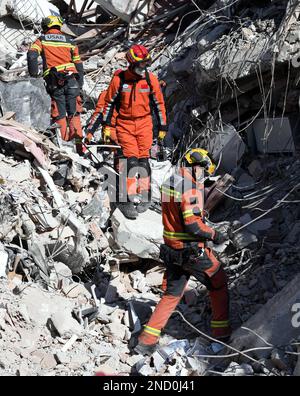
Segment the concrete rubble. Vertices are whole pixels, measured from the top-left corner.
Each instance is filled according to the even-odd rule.
[[[294,0],[249,2],[239,0],[230,5],[228,1],[96,1],[88,8],[84,1],[0,1],[0,332],[0,376],[92,376],[101,371],[108,375],[177,376],[300,376],[299,339],[299,285],[300,195],[299,75],[298,54],[300,50],[299,25],[300,6]],[[70,145],[61,145],[48,127],[50,102],[41,78],[29,79],[26,66],[26,53],[31,42],[40,32],[39,24],[42,17],[53,12],[65,17],[64,31],[72,36],[80,48],[85,68],[83,124],[88,122],[99,94],[107,86],[114,71],[126,67],[125,52],[136,39],[150,49],[154,60],[152,70],[167,83],[164,92],[169,114],[168,160],[161,163],[151,158],[153,207],[134,221],[126,219],[110,200],[111,196],[105,190],[105,173],[114,174],[112,158],[95,152],[106,165],[100,167],[91,156],[79,157]],[[228,230],[230,240],[220,246],[209,245],[222,262],[229,278],[231,321],[234,332],[228,347],[212,342],[194,328],[208,335],[211,312],[207,290],[192,278],[177,309],[184,317],[174,312],[164,331],[157,351],[150,357],[132,354],[132,346],[160,298],[164,268],[159,259],[159,247],[163,240],[160,198],[160,186],[175,170],[186,150],[195,144],[210,149],[218,166],[218,178],[210,180],[206,189],[206,211],[212,226]]]

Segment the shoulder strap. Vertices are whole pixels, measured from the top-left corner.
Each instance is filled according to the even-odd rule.
[[[152,96],[153,92],[153,87],[152,85],[149,71],[146,68],[145,77],[146,81],[150,88],[150,93]]]

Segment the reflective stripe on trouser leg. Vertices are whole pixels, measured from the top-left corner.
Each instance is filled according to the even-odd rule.
[[[174,310],[180,301],[182,296],[178,296],[164,295],[158,304],[150,319],[139,338],[139,342],[140,342],[146,345],[151,345],[157,343],[160,336],[160,332],[166,325],[168,321]]]
[[[229,295],[227,281],[227,277],[225,272],[222,266],[219,271],[211,278],[211,282],[212,288],[210,291],[210,295],[212,310],[212,316],[211,327],[213,336],[217,338],[228,337],[231,333],[231,329],[229,319]]]

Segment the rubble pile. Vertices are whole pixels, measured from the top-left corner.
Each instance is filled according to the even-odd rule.
[[[210,0],[194,2],[157,0],[153,2],[97,0],[88,8],[86,2],[57,0],[26,3],[36,11],[25,13],[23,1],[0,2],[0,192],[0,375],[88,376],[100,372],[117,375],[194,376],[214,375],[231,376],[267,376],[300,375],[299,341],[296,303],[299,299],[300,183],[299,89],[298,56],[300,42],[298,33],[299,2],[293,0],[277,1]],[[50,13],[61,14],[65,19],[64,32],[72,36],[81,49],[85,71],[83,124],[87,122],[100,91],[106,88],[114,71],[126,67],[125,50],[135,41],[145,44],[152,52],[154,71],[166,81],[165,96],[169,112],[168,146],[173,155],[171,161],[159,162],[151,159],[154,206],[135,220],[127,220],[117,208],[106,187],[107,176],[115,175],[111,155],[97,152],[81,157],[74,152],[72,144],[62,143],[53,129],[49,129],[49,101],[42,79],[29,79],[26,66],[26,53],[29,45],[39,33],[40,19]],[[179,305],[166,326],[157,351],[150,357],[133,354],[132,349],[140,332],[160,298],[164,268],[159,258],[159,248],[163,240],[160,200],[160,187],[180,163],[185,150],[195,145],[208,148],[218,166],[218,177],[211,180],[205,191],[207,223],[216,229],[225,227],[230,240],[220,246],[209,244],[223,264],[229,279],[231,322],[234,332],[229,346],[209,338],[211,313],[207,289],[192,278]]]

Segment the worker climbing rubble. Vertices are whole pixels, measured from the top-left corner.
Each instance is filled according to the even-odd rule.
[[[166,270],[163,284],[164,294],[140,336],[136,351],[143,354],[151,354],[155,349],[160,337],[162,330],[166,325],[171,315],[183,296],[190,276],[194,276],[199,281],[205,285],[209,291],[210,295],[212,310],[211,328],[213,337],[220,339],[227,339],[231,333],[229,318],[229,298],[226,273],[210,248],[206,247],[206,241],[213,241],[216,245],[227,241],[227,233],[214,230],[205,224],[204,211],[204,182],[206,177],[213,174],[216,168],[206,151],[202,149],[191,149],[186,153],[183,167],[162,186],[162,210],[164,229],[164,243],[161,247],[161,258],[164,262]]]
[[[118,207],[128,219],[136,219],[140,213],[147,211],[151,205],[151,170],[149,162],[150,152],[153,141],[153,126],[152,111],[156,112],[159,122],[159,139],[163,142],[167,131],[167,122],[165,104],[160,84],[156,76],[147,70],[151,62],[151,58],[147,49],[141,45],[133,45],[126,54],[129,65],[128,69],[124,71],[120,70],[116,71],[109,86],[105,100],[105,105],[103,114],[104,138],[108,143],[112,137],[113,117],[115,110],[119,113],[116,122],[117,138],[123,152],[124,159],[120,164],[121,184]]]
[[[62,140],[67,141],[75,140],[77,153],[82,154],[83,150],[82,141],[83,135],[80,114],[82,111],[82,102],[80,94],[83,85],[84,75],[83,66],[78,48],[73,41],[64,35],[61,30],[63,23],[62,18],[52,15],[43,19],[42,24],[43,35],[33,43],[27,55],[28,67],[29,73],[31,77],[38,77],[39,73],[38,60],[40,55],[43,60],[43,76],[45,80],[47,91],[51,98],[51,112],[52,122],[59,124]]]

